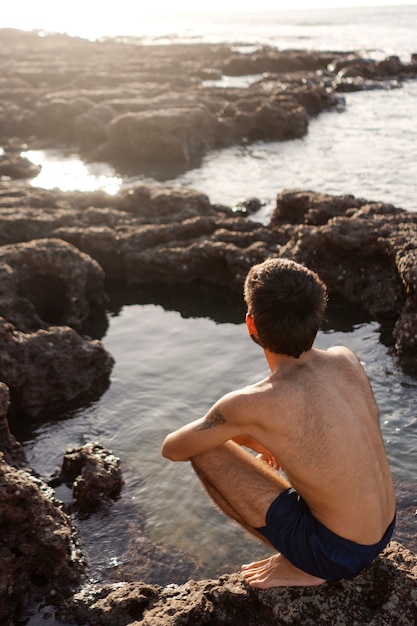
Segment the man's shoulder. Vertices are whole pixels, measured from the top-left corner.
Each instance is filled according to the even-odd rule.
[[[265,379],[230,392],[223,396],[218,402],[221,410],[226,412],[231,419],[252,418],[256,411],[261,406],[265,399],[271,391],[271,384]]]
[[[254,400],[259,399],[271,388],[271,384],[269,378],[267,378],[234,390],[225,395],[220,401],[233,405],[243,402],[247,402],[252,399]]]
[[[357,364],[359,360],[355,353],[350,349],[346,346],[342,345],[336,345],[338,346],[333,346],[329,348],[325,351],[328,356],[333,357],[340,357],[345,358]]]
[[[365,374],[363,365],[357,355],[349,348],[341,345],[332,347],[325,351],[325,353],[327,360],[327,366],[335,370],[339,369],[344,370],[347,374],[349,371],[353,375],[363,376]]]

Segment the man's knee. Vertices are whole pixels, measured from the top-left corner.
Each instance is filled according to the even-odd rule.
[[[241,448],[233,442],[226,442],[225,444],[191,457],[190,461],[198,476],[225,476],[231,471],[238,470],[237,461],[243,462],[240,454]]]
[[[206,467],[217,467],[220,460],[220,455],[218,452],[218,448],[215,448],[208,451],[192,456],[190,459],[192,466],[197,473],[202,470]]]

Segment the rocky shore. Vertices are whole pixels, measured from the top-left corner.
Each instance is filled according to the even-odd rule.
[[[0,80],[0,136],[8,158],[0,161],[0,174],[21,178],[26,165],[32,175],[37,171],[34,166],[19,159],[15,149],[24,141],[30,148],[70,144],[87,159],[108,161],[131,171],[167,168],[186,168],[197,162],[208,150],[245,142],[279,140],[302,137],[307,131],[310,118],[330,109],[344,109],[343,93],[352,90],[399,87],[404,80],[416,78],[417,61],[414,55],[408,64],[393,56],[381,61],[360,58],[355,52],[280,51],[261,45],[255,52],[250,46],[213,44],[143,46],[132,40],[119,41],[110,39],[95,42],[59,35],[40,36],[4,28],[0,33],[2,72]],[[248,88],[222,88],[220,80],[238,76],[250,78]]]
[[[371,624],[377,626],[414,625],[417,602],[417,561],[415,555],[396,541],[359,577],[314,589],[250,590],[234,572],[209,581],[195,563],[182,562],[184,583],[177,582],[174,564],[182,558],[141,538],[143,559],[135,580],[94,586],[78,541],[74,515],[54,495],[53,488],[62,482],[71,486],[79,513],[86,515],[119,496],[123,486],[119,459],[95,441],[66,453],[60,473],[52,477],[35,476],[13,434],[17,422],[56,415],[65,407],[81,405],[106,390],[114,361],[99,340],[105,330],[109,287],[115,284],[122,293],[138,287],[185,285],[191,292],[200,284],[211,290],[228,289],[231,307],[240,305],[243,280],[250,265],[271,256],[284,256],[308,264],[328,283],[330,298],[341,298],[363,308],[381,326],[381,338],[388,343],[400,366],[415,372],[417,368],[417,215],[394,206],[351,196],[331,196],[311,191],[288,190],[279,194],[269,224],[260,224],[250,212],[260,206],[255,198],[240,207],[214,206],[204,194],[184,189],[138,185],[116,194],[49,191],[33,188],[28,181],[38,169],[20,155],[22,148],[70,146],[86,159],[105,160],[127,171],[191,167],[210,149],[245,142],[294,138],[306,134],[310,118],[332,108],[343,109],[343,93],[349,89],[394,88],[417,75],[417,58],[404,65],[396,56],[379,63],[350,52],[281,52],[261,46],[255,53],[224,45],[147,46],[109,40],[94,43],[58,35],[46,36],[7,30],[0,32],[3,71],[0,80],[0,202],[0,452],[0,623],[10,626],[36,610],[68,624],[115,625],[276,624]],[[397,537],[415,537],[415,502],[397,486],[400,506]],[[253,84],[245,88],[219,88],[212,82],[226,76],[254,76]],[[148,583],[154,563],[166,569],[158,584]]]

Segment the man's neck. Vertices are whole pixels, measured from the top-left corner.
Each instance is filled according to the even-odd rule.
[[[267,349],[264,349],[265,357],[272,373],[278,370],[300,364],[310,360],[314,350],[313,348],[303,353],[298,358],[284,354],[280,354],[272,352]]]

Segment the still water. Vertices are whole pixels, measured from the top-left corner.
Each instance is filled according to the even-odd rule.
[[[275,204],[276,194],[286,189],[295,188],[333,194],[350,194],[370,200],[391,203],[398,207],[417,212],[417,125],[412,123],[415,116],[415,103],[417,99],[417,80],[405,82],[401,88],[345,94],[346,107],[344,112],[327,112],[310,121],[308,134],[304,138],[282,142],[262,142],[210,152],[198,166],[174,178],[162,180],[161,174],[156,172],[154,177],[141,175],[125,177],[105,163],[84,163],[77,154],[57,151],[29,151],[23,154],[35,163],[42,166],[42,172],[31,182],[35,187],[89,190],[102,189],[115,194],[119,189],[139,183],[160,184],[191,187],[207,194],[212,202],[232,206],[250,197],[258,198],[265,204],[255,219],[266,222]]]
[[[187,463],[172,463],[160,457],[160,444],[167,433],[183,424],[204,414],[215,400],[227,391],[255,381],[268,373],[262,351],[247,337],[244,323],[218,323],[208,318],[182,316],[180,312],[151,304],[126,306],[109,318],[109,328],[103,342],[116,359],[110,388],[97,403],[68,415],[63,421],[43,424],[25,445],[31,466],[48,476],[60,465],[65,448],[96,439],[121,458],[126,483],[121,500],[112,513],[113,533],[104,546],[100,545],[100,520],[95,529],[95,536],[84,538],[99,577],[117,560],[123,561],[129,539],[139,527],[154,541],[175,546],[204,563],[214,575],[265,553],[265,549],[249,538],[213,508]],[[417,380],[404,374],[396,365],[379,340],[377,323],[344,319],[340,315],[328,321],[317,338],[316,347],[324,348],[343,343],[356,351],[370,377],[381,412],[381,425],[385,443],[395,477],[416,482],[417,424],[415,409]]]

